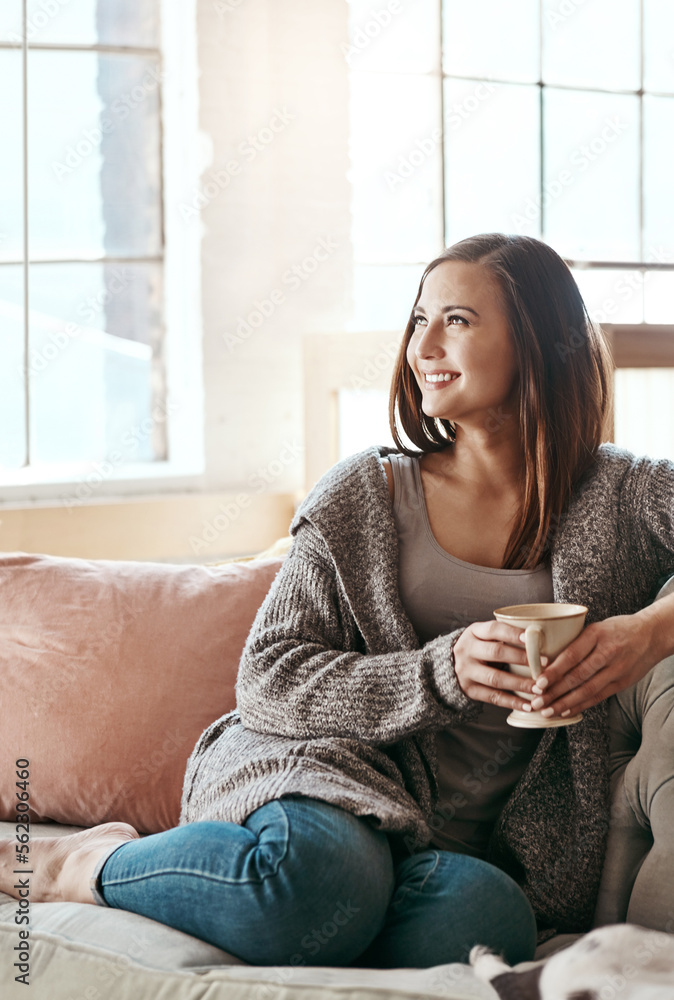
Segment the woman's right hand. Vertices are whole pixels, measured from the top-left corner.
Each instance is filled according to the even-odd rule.
[[[523,629],[495,620],[476,622],[466,627],[456,642],[454,648],[455,673],[462,691],[471,699],[497,705],[505,708],[531,711],[528,699],[518,698],[514,692],[522,691],[532,693],[534,678],[521,677],[507,670],[507,663],[527,665],[527,658],[524,646],[519,640]],[[547,664],[547,658],[541,657],[543,665]]]

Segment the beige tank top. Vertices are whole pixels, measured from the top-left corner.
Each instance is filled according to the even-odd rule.
[[[418,459],[392,452],[388,457],[393,471],[394,489],[393,511],[399,542],[399,586],[402,603],[422,644],[473,622],[493,620],[493,609],[510,604],[548,602],[553,600],[551,570],[542,564],[531,570],[504,570],[475,565],[452,556],[439,545],[432,532],[426,506]],[[484,858],[493,826],[535,750],[543,731],[512,728],[505,721],[510,709],[485,704],[478,720],[438,732],[438,780],[441,794],[430,824],[434,831],[432,846]]]

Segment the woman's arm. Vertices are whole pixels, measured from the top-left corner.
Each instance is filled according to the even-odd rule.
[[[453,649],[462,629],[437,638],[420,649],[371,655],[353,651],[355,623],[340,599],[334,568],[320,535],[305,521],[297,530],[293,546],[256,618],[242,655],[236,687],[237,705],[242,723],[250,729],[302,739],[345,737],[375,744],[395,742],[420,730],[450,726],[478,715],[481,707],[462,692],[454,672]]]

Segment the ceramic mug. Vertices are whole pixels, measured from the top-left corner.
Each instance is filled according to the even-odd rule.
[[[516,664],[507,664],[508,670],[520,676],[537,678],[542,671],[541,656],[548,656],[549,663],[578,636],[583,629],[588,609],[583,605],[558,603],[541,603],[509,606],[496,609],[493,613],[497,620],[515,626],[524,632],[528,666]],[[547,718],[538,711],[525,712],[517,709],[510,713],[506,720],[510,725],[523,728],[544,728],[570,725],[581,721],[582,713],[564,718],[558,717]],[[518,696],[530,700],[537,696],[518,691]]]

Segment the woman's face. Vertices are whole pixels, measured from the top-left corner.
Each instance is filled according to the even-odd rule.
[[[407,349],[407,358],[422,392],[422,410],[430,417],[443,418],[464,426],[473,425],[495,430],[516,413],[518,375],[514,348],[498,285],[480,264],[451,261],[436,266],[425,279],[420,298],[414,310],[416,324]]]

